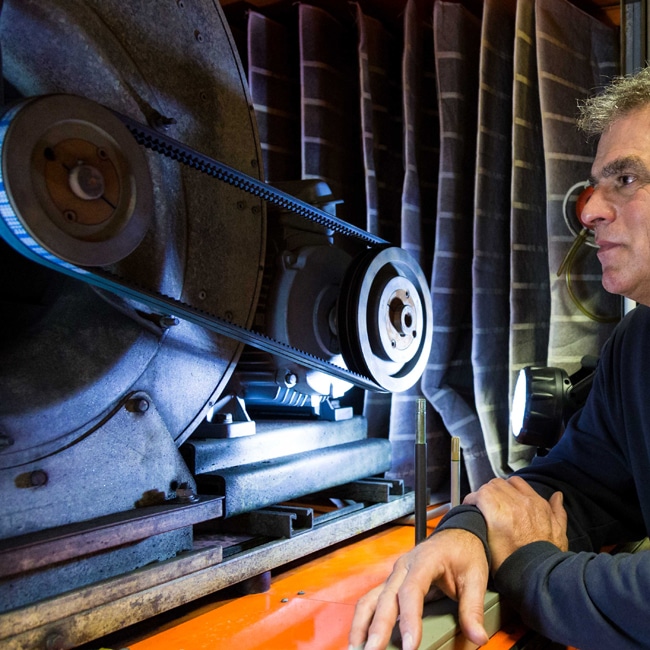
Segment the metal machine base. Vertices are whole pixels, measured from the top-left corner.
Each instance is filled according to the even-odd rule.
[[[127,575],[109,580],[0,615],[0,645],[4,650],[72,648],[245,580],[370,530],[413,512],[414,496],[412,492],[399,496],[389,496],[387,503],[376,503],[334,518],[328,514],[322,522],[315,516],[312,529],[293,536],[270,541],[263,537],[259,544],[224,559],[221,546],[213,546],[137,570]]]

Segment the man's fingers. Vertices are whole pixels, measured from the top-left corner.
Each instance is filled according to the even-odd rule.
[[[442,599],[446,597],[444,593],[438,586],[432,585],[424,599],[424,602],[427,603]]]
[[[398,601],[398,591],[408,574],[408,566],[400,565],[399,560],[392,573],[382,587],[377,597],[372,622],[366,621],[367,635],[366,650],[372,650],[383,649],[388,645],[392,631],[399,613],[401,605]],[[352,638],[350,634],[350,640],[352,645]]]
[[[487,643],[489,639],[484,627],[484,599],[487,580],[487,575],[478,568],[467,576],[465,582],[458,587],[459,607],[458,612],[460,625],[464,635],[471,641],[479,646]]]
[[[519,492],[524,495],[527,495],[535,498],[539,497],[536,491],[532,488],[530,484],[522,478],[518,476],[513,476],[504,481],[506,486],[513,487]]]
[[[567,523],[567,514],[563,504],[563,494],[558,491],[553,494],[549,500],[549,504],[551,508],[552,513],[561,529],[562,534],[566,535]]]
[[[350,647],[363,647],[366,640],[368,629],[375,613],[379,596],[385,587],[385,583],[382,583],[360,598],[356,605],[354,617],[349,636]]]
[[[559,491],[552,494],[549,502],[554,515],[561,521],[566,522],[567,517],[566,512],[563,505],[563,493]]]
[[[433,590],[424,593],[416,583],[412,586],[408,586],[400,590],[399,597],[400,619],[399,624],[403,650],[415,650],[419,647],[422,631],[422,618],[424,602]],[[443,593],[438,590],[441,595]]]
[[[567,514],[563,504],[563,494],[558,491],[552,495],[549,501],[552,512],[560,529],[558,532],[559,536],[557,542],[559,548],[564,551],[568,550],[567,526],[568,520]]]

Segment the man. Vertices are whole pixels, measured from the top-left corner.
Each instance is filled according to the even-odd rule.
[[[650,533],[650,389],[648,383],[650,364],[650,67],[633,76],[618,79],[602,94],[584,103],[579,124],[587,133],[601,135],[590,178],[594,190],[582,214],[583,224],[595,233],[605,290],[626,296],[640,303],[619,325],[603,349],[593,386],[585,407],[573,417],[558,445],[509,480],[495,479],[467,497],[462,505],[450,511],[433,535],[398,560],[388,580],[359,600],[350,634],[350,647],[376,650],[387,645],[398,614],[403,650],[413,650],[420,644],[422,604],[433,587],[459,602],[459,622],[466,637],[480,646],[488,640],[483,624],[483,596],[491,573],[494,588],[519,611],[524,621],[550,639],[585,650],[620,650],[650,648],[650,552],[611,554],[598,552],[605,545],[641,539]]]

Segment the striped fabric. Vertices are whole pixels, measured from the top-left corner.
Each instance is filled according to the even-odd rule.
[[[565,0],[485,0],[481,16],[456,2],[434,1],[432,21],[419,15],[417,0],[406,0],[398,13],[389,14],[380,3],[295,5],[267,14],[266,8],[247,12],[247,44],[241,58],[246,62],[268,180],[277,181],[316,178],[327,180],[336,197],[343,199],[338,215],[408,250],[431,277],[435,343],[420,385],[397,395],[366,394],[364,406],[371,436],[389,437],[394,445],[391,475],[413,485],[413,440],[417,398],[423,393],[428,398],[429,486],[442,495],[448,482],[449,435],[460,435],[468,484],[474,489],[495,475],[504,475],[528,462],[533,451],[512,441],[507,420],[514,379],[522,366],[553,364],[574,372],[582,355],[597,354],[613,325],[590,320],[568,297],[565,280],[555,275],[574,238],[565,223],[561,204],[570,186],[588,176],[594,149],[575,131],[576,102],[617,72],[617,33]],[[599,266],[591,249],[584,247],[571,272],[574,289],[588,311],[604,316],[618,313],[620,300],[601,291]]]
[[[422,265],[422,249],[425,242],[421,225],[422,217],[422,208],[420,190],[420,171],[418,163],[419,113],[421,93],[420,79],[422,62],[422,46],[415,0],[407,0],[404,12],[404,49],[402,57],[402,102],[404,119],[403,126],[403,157],[404,163],[401,208],[401,231],[400,246],[409,252],[418,263]],[[433,225],[433,219],[429,218],[429,225]]]
[[[290,39],[287,27],[255,11],[249,11],[247,23],[247,76],[256,114],[266,179],[272,181],[282,181],[299,178],[300,170],[299,148],[300,144],[300,133],[297,67],[294,54],[290,48]]]
[[[358,3],[355,8],[358,37],[358,63],[359,67],[361,130],[365,176],[366,229],[388,241],[398,243],[400,238],[399,219],[402,204],[400,184],[394,181],[403,175],[402,148],[402,135],[403,123],[400,97],[401,77],[400,65],[402,44],[379,20],[365,14]]]
[[[472,274],[474,211],[474,181],[478,92],[478,71],[481,22],[460,4],[440,1],[434,4],[434,40],[439,102],[440,140],[440,158],[436,233],[431,285],[433,308],[434,346],[421,383],[426,396],[440,414],[450,434],[461,438],[461,444],[472,487],[476,487],[493,476],[474,402],[474,383],[471,354],[472,345]]]
[[[508,431],[509,413],[509,376],[508,359],[510,320],[509,288],[510,284],[510,211],[513,53],[515,26],[515,0],[485,0],[483,10],[479,74],[478,125],[475,184],[474,221],[474,245],[472,269],[473,298],[472,309],[473,323],[472,358],[477,411],[481,424],[486,447],[493,471],[502,475],[508,472],[507,445],[503,433]]]
[[[421,205],[420,221],[422,242],[419,259],[421,267],[428,276],[432,268],[435,245],[435,235],[437,207],[440,148],[440,137],[437,83],[433,33],[429,20],[426,25],[421,24],[421,53],[422,69],[420,85],[420,123],[417,139],[418,162]]]
[[[534,0],[518,0],[516,12],[516,32],[514,52],[511,217],[510,286],[511,309],[510,320],[509,363],[510,368],[509,395],[513,394],[518,373],[525,365],[543,366],[547,363],[550,308],[550,298],[545,201],[545,169],[537,77],[537,64],[535,44],[535,15]],[[515,469],[528,463],[534,451],[531,447],[518,444],[514,438],[509,436],[509,450],[508,467]]]
[[[346,27],[328,13],[319,8],[305,4],[298,4],[301,116],[301,179],[321,179],[327,182],[334,196],[344,200],[337,211],[338,216],[358,226],[365,227],[365,194],[359,189],[364,187],[363,165],[361,158],[358,75],[355,48]]]
[[[377,20],[364,14],[358,3],[355,8],[358,37],[358,51],[360,90],[361,131],[365,179],[366,229],[393,243],[399,240],[399,212],[401,204],[400,187],[391,180],[401,175],[401,147],[400,136],[402,128],[398,89],[400,85],[399,69],[400,51],[398,40]],[[371,437],[389,438],[390,429],[390,417],[392,394],[367,392],[364,401],[364,415],[368,422],[368,430]],[[400,463],[393,463],[394,468]]]
[[[536,44],[546,170],[547,202],[547,218],[551,304],[548,364],[565,368],[570,373],[578,369],[582,355],[597,354],[614,325],[599,324],[578,310],[568,295],[564,278],[558,278],[556,274],[574,239],[565,222],[562,207],[564,196],[573,184],[586,179],[590,172],[595,147],[575,129],[576,99],[586,97],[618,72],[618,44],[616,32],[578,9],[565,0],[536,0]],[[576,292],[594,313],[606,315],[620,312],[620,299],[605,292],[600,283],[600,266],[593,251],[585,248],[572,273]]]
[[[425,30],[415,0],[407,0],[404,10],[402,70],[403,144],[402,148],[403,168],[401,211],[401,237],[399,243],[403,249],[409,252],[422,268],[430,268],[434,248],[436,195],[438,166],[438,143],[436,135],[438,128],[434,54],[430,28]],[[414,486],[414,449],[417,400],[423,396],[419,382],[409,390],[393,395],[390,417],[390,438],[392,442],[392,467],[389,476],[403,478],[407,485]],[[442,486],[449,466],[449,455],[446,451],[447,436],[438,414],[432,409],[428,409],[427,426],[427,441],[429,485],[434,493]]]

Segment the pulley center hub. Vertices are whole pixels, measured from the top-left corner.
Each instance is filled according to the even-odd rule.
[[[89,141],[77,138],[68,138],[44,147],[41,161],[35,160],[36,169],[42,165],[43,173],[48,193],[58,212],[53,218],[57,226],[67,231],[70,223],[87,226],[94,226],[104,223],[112,217],[120,198],[120,181],[117,171],[106,150]],[[40,157],[37,150],[34,157]]]
[[[418,314],[422,309],[422,304],[417,294],[417,289],[409,279],[400,275],[396,275],[389,280],[383,288],[379,302],[378,322],[380,326],[379,331],[381,345],[387,357],[393,361],[401,363],[409,361],[417,352],[419,319]]]

